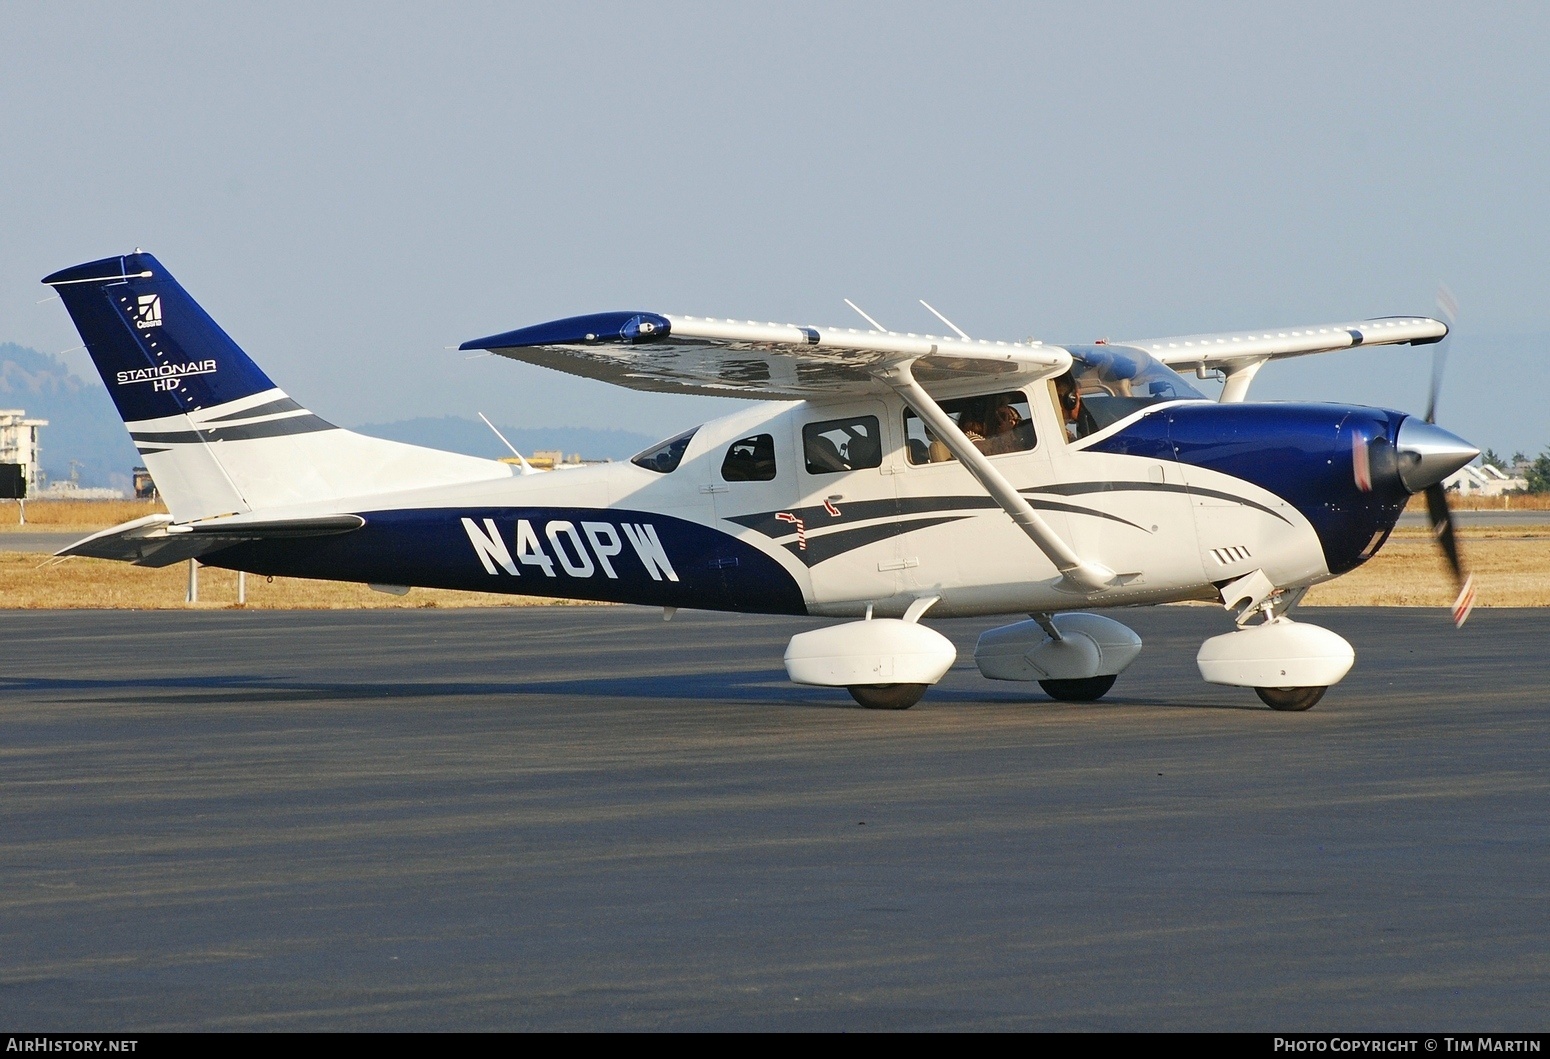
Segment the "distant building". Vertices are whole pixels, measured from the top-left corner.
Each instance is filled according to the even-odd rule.
[[[49,424],[47,420],[26,418],[25,410],[0,410],[0,462],[21,465],[29,496],[35,493],[42,477],[39,459],[39,429]]]
[[[38,499],[63,500],[121,500],[126,498],[121,490],[103,487],[82,487],[76,481],[67,479],[50,483],[30,495]]]
[[[1443,480],[1445,490],[1455,491],[1462,496],[1499,496],[1509,492],[1526,491],[1528,484],[1526,478],[1510,476],[1494,466],[1487,464],[1477,467],[1468,465]]]
[[[147,468],[143,467],[134,467],[132,471],[133,479],[133,494],[135,499],[146,500],[157,500],[159,496],[156,486]]]
[[[540,471],[560,470],[611,462],[611,459],[584,459],[579,453],[573,453],[567,456],[560,450],[535,450],[531,456],[526,457],[526,461],[533,470]],[[516,466],[522,461],[517,457],[500,457],[500,462]]]

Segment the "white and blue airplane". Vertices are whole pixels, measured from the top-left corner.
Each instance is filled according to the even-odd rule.
[[[1478,450],[1425,418],[1358,405],[1245,402],[1253,376],[1267,360],[1367,345],[1441,343],[1449,327],[1431,317],[1394,317],[1328,325],[1083,345],[973,340],[943,318],[955,337],[761,323],[628,311],[561,319],[470,341],[463,346],[638,390],[756,398],[746,410],[694,427],[626,461],[554,473],[363,436],[325,421],[278,388],[151,255],[137,251],[64,269],[43,280],[59,292],[169,510],[102,531],[58,553],[163,566],[190,559],[247,573],[358,582],[391,591],[423,586],[687,608],[856,619],[794,635],[784,659],[793,682],[847,689],[864,707],[907,709],[956,662],[956,650],[924,617],[1031,615],[980,637],[974,659],[986,678],[1035,682],[1056,699],[1093,700],[1105,694],[1143,646],[1133,630],[1090,609],[1215,600],[1236,615],[1236,629],[1205,641],[1196,660],[1205,681],[1251,688],[1273,709],[1306,710],[1351,669],[1355,653],[1340,635],[1289,616],[1310,586],[1358,567],[1383,545],[1412,494],[1424,491],[1460,588],[1454,619],[1466,618],[1473,599],[1439,483]],[[1219,401],[1209,400],[1175,369],[1225,379]]]

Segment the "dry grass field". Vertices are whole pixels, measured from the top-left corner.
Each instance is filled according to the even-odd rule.
[[[191,607],[186,601],[188,570],[186,562],[156,570],[105,560],[74,558],[60,561],[46,555],[0,551],[0,609],[181,609]],[[415,588],[403,597],[372,591],[366,585],[249,575],[246,579],[246,607],[253,609],[327,609],[552,606],[556,601],[541,598]],[[237,574],[203,566],[199,571],[199,609],[237,607]]]
[[[157,501],[123,500],[30,500],[25,503],[26,524],[21,524],[19,504],[15,501],[0,501],[0,532],[80,532],[83,536],[91,532],[156,513],[166,512],[166,507]]]
[[[131,501],[35,501],[28,504],[26,528],[4,524],[5,508],[0,506],[0,609],[98,608],[103,609],[185,608],[187,565],[154,570],[101,560],[77,559],[58,561],[43,555],[4,551],[4,531],[16,529],[86,533],[163,509],[158,504]],[[1424,529],[1397,530],[1378,556],[1356,571],[1311,590],[1304,602],[1316,606],[1450,606],[1455,592],[1439,552]],[[1465,557],[1476,577],[1479,607],[1550,607],[1550,527],[1476,527],[1462,532]],[[467,607],[555,605],[553,600],[421,589],[399,597],[376,592],[363,585],[248,576],[246,607],[258,609],[313,609]],[[236,574],[202,567],[198,608],[236,607]],[[1514,506],[1533,501],[1538,509],[1550,509],[1550,497],[1515,497]]]
[[[1455,510],[1497,510],[1550,511],[1550,493],[1535,494],[1511,494],[1494,497],[1469,497],[1449,496],[1450,507]],[[1407,506],[1407,512],[1425,513],[1426,507],[1424,495],[1416,494]]]
[[[1397,529],[1378,555],[1355,571],[1311,589],[1303,603],[1313,606],[1450,606],[1456,594],[1448,568],[1429,532],[1423,529]],[[1475,527],[1461,532],[1461,550],[1477,587],[1477,607],[1550,607],[1550,527]]]

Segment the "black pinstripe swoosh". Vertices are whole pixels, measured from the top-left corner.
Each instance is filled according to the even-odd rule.
[[[1050,493],[1070,496],[1101,492],[1163,492],[1208,497],[1224,500],[1259,510],[1271,515],[1290,525],[1291,521],[1270,507],[1237,495],[1206,488],[1169,483],[1097,481],[1093,482],[1061,483],[1019,491],[1027,493]]]
[[[213,417],[205,422],[215,423],[233,420],[253,418],[293,411],[306,411],[301,405],[288,397],[284,397],[242,411],[229,413],[221,416]]]
[[[339,429],[334,425],[312,414],[264,422],[198,430],[155,432],[130,432],[133,441],[157,444],[184,444],[208,441],[243,440],[261,439]]]

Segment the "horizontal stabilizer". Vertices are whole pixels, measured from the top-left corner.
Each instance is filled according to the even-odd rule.
[[[158,568],[197,558],[233,545],[252,541],[333,535],[352,531],[365,525],[365,518],[350,514],[279,520],[244,519],[239,517],[207,520],[196,523],[174,524],[170,515],[154,514],[98,532],[56,553],[58,557],[87,557],[129,562],[140,566]]]
[[[361,516],[350,513],[315,517],[284,519],[270,519],[236,516],[168,526],[168,534],[189,534],[203,538],[215,536],[246,540],[326,536],[349,532],[363,527],[367,521]]]

